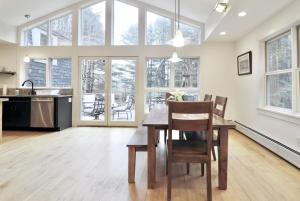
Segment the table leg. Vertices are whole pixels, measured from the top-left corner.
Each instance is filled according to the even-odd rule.
[[[148,148],[147,146],[148,152],[148,187],[149,189],[153,189],[154,188],[155,180],[156,159],[156,155],[155,140],[156,131],[155,133],[155,127],[149,126],[148,129]]]
[[[224,190],[228,189],[227,188],[227,178],[228,160],[228,129],[226,128],[221,128],[219,132],[220,145],[218,147],[218,173],[219,189]]]

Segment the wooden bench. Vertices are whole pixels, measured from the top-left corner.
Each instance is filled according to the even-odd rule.
[[[135,181],[135,175],[136,157],[136,152],[139,151],[147,151],[148,139],[147,131],[147,127],[139,127],[131,138],[127,145],[128,149],[128,183],[134,183]],[[157,145],[159,141],[159,136],[157,133],[156,139]]]

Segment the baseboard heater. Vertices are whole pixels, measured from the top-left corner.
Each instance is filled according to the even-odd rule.
[[[280,142],[269,137],[243,124],[236,121],[234,122],[237,124],[236,129],[237,130],[263,146],[282,158],[290,163],[300,169],[300,152],[289,147]]]

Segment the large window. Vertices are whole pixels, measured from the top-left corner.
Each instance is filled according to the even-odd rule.
[[[190,44],[199,44],[200,42],[201,33],[200,28],[197,28],[197,27],[186,24],[181,23],[180,26],[180,30],[182,31],[183,37],[188,39]]]
[[[90,45],[88,46],[97,45],[104,45],[105,43],[105,1],[98,3],[81,9],[81,17],[80,34],[79,45]]]
[[[32,81],[36,87],[46,87],[46,80],[47,71],[46,73],[47,60],[45,59],[31,59],[30,62],[25,64],[25,79],[28,80],[28,79]]]
[[[71,87],[72,77],[72,63],[71,59],[67,58],[51,58],[49,59],[50,71],[50,86],[53,87],[62,87],[64,88]]]
[[[69,14],[62,17],[52,20],[50,24],[51,24],[51,45],[56,46],[71,46],[72,44],[72,16],[73,15]]]
[[[149,112],[154,105],[156,104],[165,102],[165,96],[166,92],[179,91],[183,93],[190,94],[198,96],[200,92],[199,85],[199,75],[200,69],[199,62],[199,58],[184,58],[181,62],[177,63],[173,63],[169,62],[167,58],[148,58],[146,62],[146,81],[145,108],[145,112]]]
[[[147,12],[146,14],[147,16],[146,35],[146,44],[149,45],[163,45],[167,44],[168,41],[171,40],[172,36],[172,26],[171,19],[166,17],[161,16],[157,14],[151,12]]]
[[[24,32],[24,38],[23,45],[26,46],[47,46],[48,44],[48,31],[49,25],[48,27],[48,22],[42,24],[29,29]]]
[[[70,58],[51,58],[47,59],[31,59],[29,63],[25,63],[25,70],[24,72],[26,81],[28,79],[32,81],[36,87],[50,87],[69,88],[71,87],[72,77],[72,63]]]
[[[138,21],[139,16],[138,13],[138,8],[121,2],[119,1],[114,1],[114,16],[113,21],[114,19],[113,40],[113,45],[138,45],[139,36]]]
[[[267,92],[266,90],[267,98],[267,105],[270,106],[282,108],[287,109],[292,109],[292,48],[291,31],[283,34],[273,39],[266,42],[266,57],[267,61],[266,72]]]

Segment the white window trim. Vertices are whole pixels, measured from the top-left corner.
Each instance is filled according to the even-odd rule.
[[[140,21],[140,7],[135,3],[129,1],[123,0],[116,0],[119,1],[120,2],[136,8],[137,8],[138,12],[138,24],[137,22],[138,28],[138,35],[137,44],[130,45],[114,44],[114,26],[115,22],[114,17],[115,13],[114,6],[115,0],[113,2],[112,0],[112,5],[111,14],[112,12],[111,19],[111,46],[122,47],[137,47],[141,45],[140,42],[141,41],[140,38],[140,28],[141,24]]]
[[[267,116],[286,121],[292,123],[300,125],[300,74],[299,61],[300,57],[298,48],[298,44],[300,41],[300,35],[298,30],[300,28],[296,26],[292,26],[289,30],[285,30],[285,31],[278,34],[275,37],[265,41],[265,45],[264,46],[266,54],[265,57],[265,65],[264,88],[264,105],[257,108],[260,113]],[[282,74],[285,73],[292,73],[292,109],[287,109],[283,108],[275,107],[268,105],[268,101],[267,76],[274,75]],[[292,41],[291,40],[292,49],[292,68],[284,70],[268,71],[267,45],[267,42],[275,40],[291,31]]]
[[[72,89],[73,87],[73,79],[71,79],[71,85],[68,87],[52,87],[51,84],[51,80],[50,82],[51,77],[50,64],[50,59],[70,59],[71,61],[71,75],[73,78],[73,61],[72,57],[51,57],[47,58],[29,58],[32,59],[37,59],[46,60],[46,86],[44,87],[35,87],[35,89]],[[26,64],[24,62],[23,66],[23,70],[24,78],[26,78],[25,67]],[[20,87],[23,88],[32,88],[30,87],[22,87],[20,82]]]
[[[199,61],[199,65],[197,83],[198,87],[190,87],[186,88],[180,87],[175,87],[175,64],[173,63],[171,63],[170,68],[170,72],[169,87],[159,87],[151,88],[147,87],[147,60],[152,58],[159,59],[165,59],[165,57],[146,57],[145,63],[144,74],[144,110],[146,114],[145,107],[147,93],[156,93],[177,92],[175,91],[182,92],[193,93],[197,93],[198,97],[200,97],[200,57],[182,57],[182,59],[198,59]]]
[[[268,106],[264,107],[258,107],[257,109],[260,114],[271,117],[277,119],[282,120],[287,122],[292,123],[299,125],[300,125],[300,113],[294,113],[290,110],[279,108]]]

